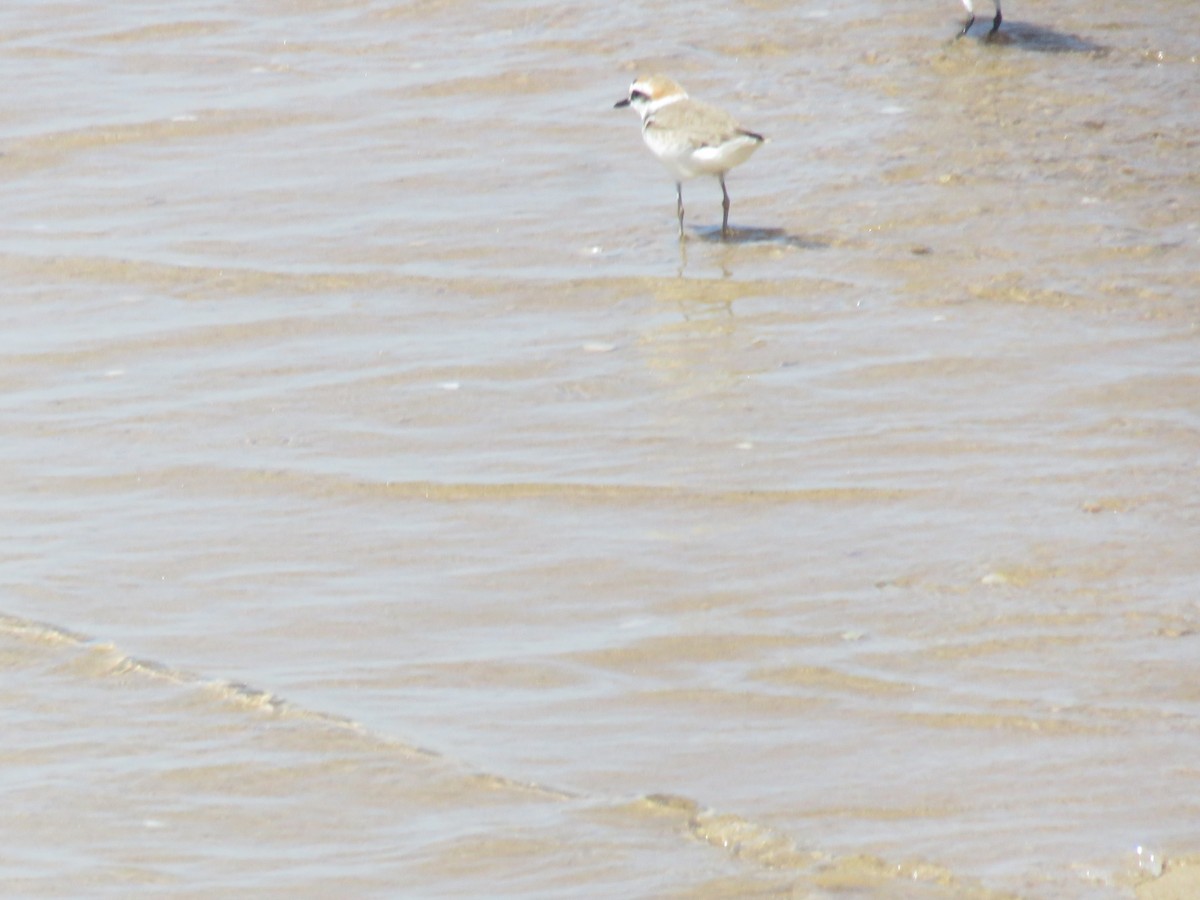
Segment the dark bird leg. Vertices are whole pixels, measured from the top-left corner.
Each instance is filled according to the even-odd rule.
[[[677,196],[677,213],[679,229],[679,237],[682,241],[684,237],[684,207],[682,197],[681,182],[676,182]]]
[[[971,12],[962,30],[959,35],[959,37],[965,36],[975,21],[975,16],[973,12]]]
[[[719,180],[721,185],[723,196],[722,206],[723,210],[722,235],[723,238],[728,237],[728,221],[730,205],[730,199],[726,187],[723,175],[719,175]]]
[[[997,11],[993,21],[992,28],[988,35],[994,34],[999,28],[1002,22],[1002,14],[998,5],[997,7]]]

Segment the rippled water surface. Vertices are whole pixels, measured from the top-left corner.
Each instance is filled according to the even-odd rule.
[[[227,2],[9,4],[0,16],[0,422],[0,483],[7,524],[0,548],[0,846],[5,890],[26,896],[985,897],[1184,897],[1200,889],[1200,39],[1169,0],[1094,5],[1014,0],[998,40],[953,39],[963,14],[956,2],[685,4]],[[685,184],[689,235],[677,242],[673,184],[642,146],[635,115],[611,109],[636,73],[661,69],[771,139],[730,181],[733,236],[719,240],[720,188],[710,180]]]

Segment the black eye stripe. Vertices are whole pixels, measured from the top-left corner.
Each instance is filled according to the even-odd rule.
[[[629,100],[649,100],[649,95],[639,90],[631,90]]]

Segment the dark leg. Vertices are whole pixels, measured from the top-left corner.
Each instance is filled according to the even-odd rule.
[[[974,23],[975,19],[975,15],[971,13],[959,35],[960,37],[965,36],[971,27]]]
[[[723,196],[722,206],[723,210],[722,237],[725,238],[728,236],[728,220],[730,205],[730,199],[726,187],[723,175],[719,176]]]
[[[997,11],[994,19],[992,28],[989,34],[994,34],[999,28],[1002,22],[1002,14],[998,6]]]
[[[677,213],[679,229],[679,237],[682,241],[684,237],[684,208],[682,199],[681,182],[676,182],[677,194]]]

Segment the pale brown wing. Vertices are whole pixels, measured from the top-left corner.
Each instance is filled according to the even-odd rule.
[[[646,123],[646,129],[659,128],[672,130],[694,147],[718,146],[739,136],[750,136],[761,140],[761,136],[743,129],[731,115],[720,108],[689,98],[666,106],[652,114]]]

